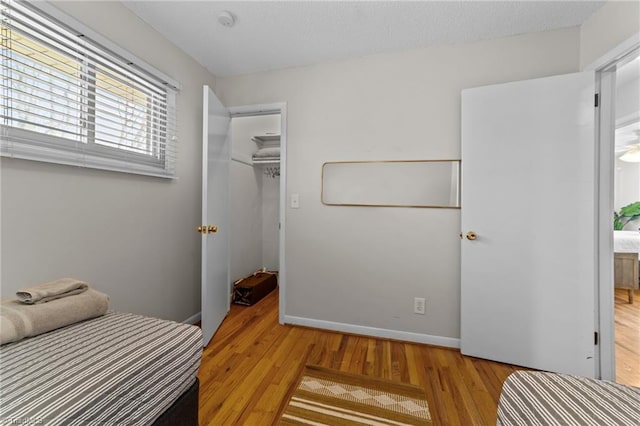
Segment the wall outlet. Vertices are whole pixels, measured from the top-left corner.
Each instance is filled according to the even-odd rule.
[[[416,314],[420,314],[424,315],[425,313],[426,303],[425,298],[414,297],[414,313]]]

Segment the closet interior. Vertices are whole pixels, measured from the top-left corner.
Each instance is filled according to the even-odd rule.
[[[280,193],[280,114],[235,117],[231,119],[232,148],[232,158],[230,170],[231,233],[230,244],[231,259],[230,263],[231,283],[248,276],[259,270],[277,272],[279,268],[279,215]]]

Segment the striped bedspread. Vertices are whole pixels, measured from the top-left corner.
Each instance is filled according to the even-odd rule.
[[[106,315],[0,347],[0,424],[85,425],[149,425],[194,382],[201,361],[202,341],[200,329],[194,326],[124,313],[110,312]]]
[[[602,426],[609,425],[621,426],[640,425],[640,388],[621,385],[611,382],[553,373],[525,371],[518,371],[510,375],[504,383],[498,406],[498,426],[524,425]]]

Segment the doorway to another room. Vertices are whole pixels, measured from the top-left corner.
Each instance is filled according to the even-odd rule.
[[[618,383],[640,387],[640,364],[638,360],[640,356],[640,290],[639,264],[640,242],[640,60],[640,52],[636,51],[616,63],[615,76],[615,144],[614,177],[614,209],[615,213],[614,232],[614,289],[615,351],[615,378]]]

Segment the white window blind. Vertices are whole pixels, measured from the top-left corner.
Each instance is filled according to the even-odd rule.
[[[98,42],[99,36],[87,33],[87,28],[74,28],[27,2],[12,0],[0,0],[0,51],[2,64],[0,94],[1,154],[5,156],[165,177],[174,177],[177,151],[175,98],[177,85],[149,70],[149,66],[121,51],[117,53]]]

